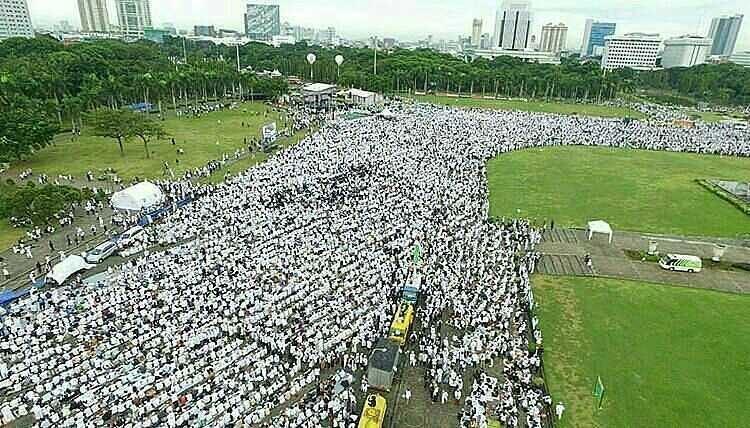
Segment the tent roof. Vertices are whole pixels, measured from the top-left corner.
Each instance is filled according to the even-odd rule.
[[[72,275],[82,270],[90,269],[94,267],[94,265],[88,264],[83,257],[76,255],[69,256],[61,262],[55,265],[47,276],[49,278],[53,279],[56,283],[61,284]]]
[[[608,234],[612,234],[612,230],[610,226],[607,222],[600,220],[597,220],[588,222],[588,229],[593,232],[597,233]]]
[[[353,88],[349,90],[349,92],[352,96],[356,96],[366,98],[376,95],[374,92],[365,91],[360,89]]]
[[[156,205],[160,203],[164,200],[164,195],[159,187],[152,183],[145,181],[127,188],[114,194],[111,199],[112,204],[114,208],[123,210],[136,211]]]
[[[312,92],[322,92],[337,88],[335,87],[337,86],[323,83],[312,83],[314,84],[309,84],[301,88],[305,91]]]

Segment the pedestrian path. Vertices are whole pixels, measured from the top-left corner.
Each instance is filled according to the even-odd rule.
[[[662,254],[671,253],[696,255],[704,259],[711,259],[716,243],[727,246],[722,261],[733,263],[750,263],[750,249],[740,241],[720,238],[685,237],[627,232],[616,232],[611,245],[606,238],[594,237],[590,241],[584,229],[555,229],[545,231],[538,249],[543,254],[537,266],[537,272],[549,275],[582,276],[597,276],[674,285],[744,294],[750,294],[750,271],[718,269],[706,263],[702,272],[696,274],[664,271],[654,261],[634,260],[626,255],[626,250],[637,251],[647,251],[650,242],[656,242],[658,251]],[[584,261],[586,255],[590,255],[592,262],[592,269],[588,269]]]

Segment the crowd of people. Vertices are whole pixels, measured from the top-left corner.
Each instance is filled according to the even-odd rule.
[[[551,397],[533,380],[540,365],[542,334],[528,315],[533,301],[529,277],[535,268],[540,232],[521,219],[489,223],[485,161],[502,153],[525,148],[573,144],[750,156],[750,135],[730,128],[664,128],[643,122],[394,104],[388,107],[396,119],[376,117],[327,123],[316,133],[252,169],[221,184],[156,225],[148,235],[171,248],[148,252],[112,271],[107,285],[80,287],[65,286],[36,292],[0,311],[0,414],[3,424],[30,413],[39,427],[125,426],[140,427],[315,427],[323,425],[350,428],[356,419],[356,398],[334,394],[326,387],[328,372],[344,365],[360,376],[378,339],[385,336],[398,305],[399,289],[417,273],[423,278],[423,292],[417,312],[418,326],[406,345],[416,350],[412,363],[425,367],[425,386],[434,400],[464,402],[458,423],[466,427],[485,427],[490,419],[499,419],[508,427],[539,427],[550,418]],[[493,378],[479,369],[502,363],[502,378]],[[416,245],[423,250],[418,262],[411,256]],[[467,397],[461,396],[464,386],[472,388]],[[186,189],[170,189],[177,196]]]

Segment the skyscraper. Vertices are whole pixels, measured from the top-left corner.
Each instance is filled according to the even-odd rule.
[[[245,32],[247,37],[257,40],[270,40],[273,36],[277,36],[281,34],[280,12],[280,5],[247,4],[247,11],[245,15]]]
[[[603,52],[605,44],[605,37],[614,35],[616,30],[616,24],[614,23],[594,21],[593,19],[587,19],[585,27],[583,41],[580,54],[582,57],[593,56],[600,56]]]
[[[33,37],[34,34],[26,0],[0,0],[0,40],[12,37]]]
[[[564,50],[566,46],[568,28],[564,23],[554,24],[550,23],[543,26],[542,31],[540,47],[540,51],[558,54]]]
[[[656,68],[658,52],[662,42],[660,38],[659,34],[629,33],[621,36],[607,36],[605,40],[605,46],[602,59],[601,68],[606,70],[610,70],[620,68],[630,68],[636,70],[652,70]]]
[[[82,31],[87,32],[108,32],[110,29],[109,18],[106,0],[78,0],[78,5],[81,22]]]
[[[739,14],[731,16],[721,16],[713,19],[710,28],[708,37],[712,39],[713,43],[710,54],[727,57],[732,56],[743,19],[743,15]]]
[[[497,11],[495,24],[494,47],[509,50],[522,50],[527,48],[529,43],[531,20],[531,6],[529,1],[521,0],[505,0]]]
[[[709,54],[712,44],[712,39],[691,35],[678,36],[664,41],[664,47],[661,64],[663,68],[684,67],[690,67],[705,63]]]
[[[480,45],[482,32],[483,22],[481,19],[474,19],[472,25],[472,31],[471,44],[478,47]]]
[[[150,7],[149,0],[115,0],[120,30],[125,37],[139,38],[144,36],[144,28],[152,26]]]

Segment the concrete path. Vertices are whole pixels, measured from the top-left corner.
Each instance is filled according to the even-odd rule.
[[[596,236],[589,242],[585,230],[573,229],[556,229],[545,233],[539,249],[544,255],[538,267],[540,273],[556,275],[592,275],[623,279],[627,279],[736,293],[750,294],[750,272],[721,270],[708,268],[697,274],[664,271],[656,263],[634,260],[626,256],[625,250],[647,250],[649,241],[657,241],[659,252],[696,255],[702,258],[712,258],[714,243],[718,242],[728,246],[722,261],[737,263],[750,263],[750,249],[740,241],[726,239],[688,238],[627,232],[616,232],[611,245],[604,236]],[[592,255],[593,273],[567,269],[565,263],[573,264],[586,254]],[[549,261],[559,261],[556,265]]]

